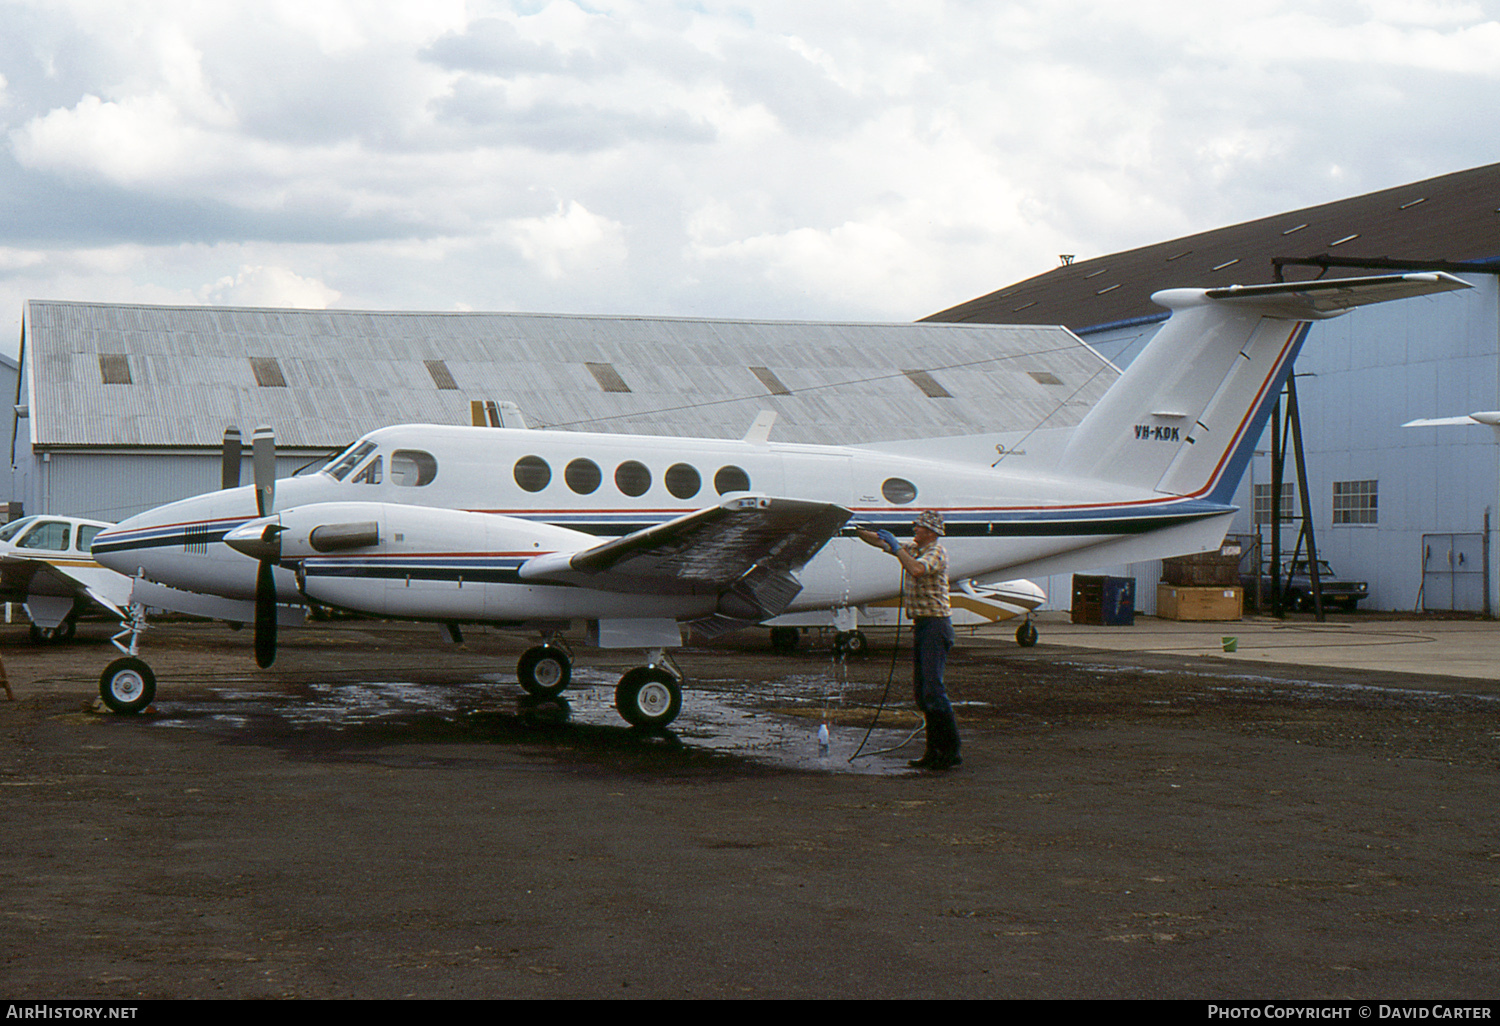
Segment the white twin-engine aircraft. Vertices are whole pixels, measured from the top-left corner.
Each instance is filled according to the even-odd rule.
[[[569,683],[571,660],[558,635],[570,621],[586,620],[593,645],[647,650],[645,662],[620,678],[615,705],[631,724],[656,728],[671,722],[681,706],[681,676],[661,651],[681,644],[681,623],[712,633],[799,611],[855,606],[899,594],[899,565],[878,550],[840,533],[849,520],[906,534],[917,510],[937,509],[946,517],[951,579],[1003,580],[1215,549],[1234,514],[1231,498],[1311,322],[1355,306],[1469,287],[1449,274],[1423,273],[1305,283],[1164,291],[1152,298],[1172,311],[1169,322],[1075,428],[851,446],[772,444],[767,414],[739,441],[414,424],[382,428],[360,439],[314,474],[276,481],[269,428],[256,431],[255,483],[176,502],[130,519],[96,536],[92,554],[106,566],[136,578],[127,658],[114,661],[100,680],[104,701],[123,712],[143,709],[154,693],[154,675],[135,655],[145,605],[256,623],[256,658],[264,667],[274,656],[278,604],[316,604],[380,616],[458,624],[483,623],[540,629],[544,640],[521,657],[517,675],[528,692],[556,696]]]

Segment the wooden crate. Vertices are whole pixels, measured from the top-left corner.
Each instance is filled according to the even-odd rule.
[[[1238,587],[1229,588],[1213,587],[1180,587],[1160,582],[1157,593],[1157,614],[1159,618],[1183,621],[1239,621],[1243,614],[1243,590]]]

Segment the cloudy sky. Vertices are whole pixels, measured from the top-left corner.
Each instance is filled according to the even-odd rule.
[[[24,299],[438,310],[508,310],[907,321],[1053,267],[1060,252],[1091,256],[1500,160],[1500,0],[1262,0],[1251,6],[1187,0],[770,0],[667,2],[629,0],[0,0],[0,332],[0,352],[15,353]]]

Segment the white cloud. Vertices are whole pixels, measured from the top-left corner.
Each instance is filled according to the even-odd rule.
[[[0,7],[0,124],[10,159],[0,167],[0,303],[21,295],[154,301],[427,308],[512,308],[768,317],[913,318],[1054,266],[1059,252],[1090,256],[1495,160],[1482,126],[1500,115],[1500,0],[1268,0],[1252,9],[1181,0],[1014,0],[1006,2],[707,0],[688,6],[622,1],[368,0],[13,0]]]
[[[555,213],[542,217],[518,219],[509,225],[514,243],[526,260],[535,265],[547,279],[560,279],[569,274],[589,275],[605,267],[623,262],[627,251],[622,226],[618,223],[592,213],[575,200],[560,204]]]
[[[341,294],[315,278],[303,277],[284,267],[269,266],[244,266],[234,275],[221,278],[203,290],[203,301],[215,305],[254,306],[292,308],[323,309],[337,302]]]

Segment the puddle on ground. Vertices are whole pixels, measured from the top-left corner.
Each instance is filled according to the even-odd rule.
[[[641,744],[659,746],[663,738],[690,751],[743,758],[784,768],[859,774],[911,773],[905,762],[921,753],[923,742],[916,716],[908,709],[887,710],[866,736],[872,710],[847,704],[838,685],[825,675],[798,674],[763,683],[726,680],[691,682],[684,688],[682,713],[666,732],[635,732],[623,722],[613,704],[618,673],[577,665],[562,703],[527,697],[511,674],[485,674],[471,682],[434,684],[393,681],[308,683],[283,693],[203,683],[191,699],[158,699],[154,724],[166,728],[206,730],[227,735],[378,735],[383,742],[430,741],[449,724],[453,740],[474,740],[476,728],[491,739],[586,747],[606,737],[611,747],[638,738]],[[819,726],[828,726],[827,746],[820,745]]]

